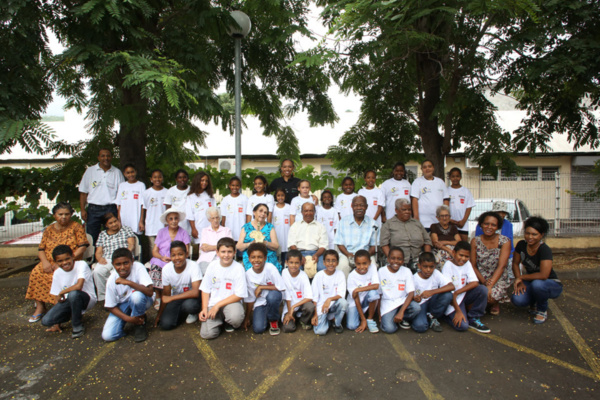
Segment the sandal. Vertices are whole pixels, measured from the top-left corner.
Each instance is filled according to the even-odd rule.
[[[154,302],[154,306],[155,310],[159,310],[160,309],[161,301],[162,300],[158,299]]]
[[[543,311],[537,311],[533,319],[533,322],[536,324],[540,324],[544,323],[547,319],[547,311],[541,312]]]
[[[490,310],[490,314],[496,316],[500,314],[500,308],[499,303],[496,303],[496,304],[492,306]]]
[[[45,313],[39,313],[41,314],[36,314],[31,316],[28,321],[30,323],[35,323],[41,320]]]

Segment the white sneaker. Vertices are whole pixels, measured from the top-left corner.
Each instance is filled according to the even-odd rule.
[[[198,321],[198,314],[189,314],[186,319],[186,324],[192,324]]]

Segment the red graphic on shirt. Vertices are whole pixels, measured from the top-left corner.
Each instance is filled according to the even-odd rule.
[[[400,291],[404,291],[405,289],[405,284],[401,283],[399,284],[398,285],[398,290]]]
[[[466,277],[463,276],[461,279],[461,284],[464,286],[466,282]]]
[[[134,194],[133,197],[135,199],[139,199],[139,194]]]
[[[267,285],[273,285],[273,283],[269,281],[267,281]]]
[[[284,221],[284,224],[289,224],[289,219],[286,218]]]
[[[374,206],[377,206],[377,200],[374,200],[373,202]]]
[[[208,205],[210,207],[212,207],[212,204],[209,200]]]
[[[227,284],[226,282],[226,288],[227,290],[231,290],[232,288],[232,283],[228,282]]]
[[[239,213],[243,213],[243,207],[239,207],[238,210]]]
[[[298,299],[302,298],[302,293],[303,292],[299,291],[295,293],[297,294],[297,298],[300,298]]]
[[[331,221],[330,222],[330,226],[333,226],[333,223],[335,222]]]
[[[409,194],[409,190],[405,189],[407,190],[404,191],[406,196],[407,195]]]
[[[465,203],[465,199],[460,199],[460,203],[463,204]]]
[[[187,287],[183,287],[183,292],[185,292],[189,291],[189,287],[185,286]]]

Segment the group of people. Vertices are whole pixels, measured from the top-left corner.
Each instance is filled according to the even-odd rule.
[[[543,241],[549,225],[542,217],[532,217],[525,222],[524,238],[513,248],[512,230],[504,202],[495,202],[493,210],[479,215],[476,236],[469,244],[467,222],[475,200],[468,190],[460,185],[461,169],[453,168],[449,174],[450,186],[433,176],[434,166],[430,160],[421,164],[423,175],[409,184],[404,163],[395,164],[392,177],[376,188],[376,171],[365,172],[365,187],[356,192],[353,178],[347,176],[342,183],[342,193],[335,198],[329,190],[323,190],[319,200],[311,191],[310,181],[295,178],[293,161],[283,160],[280,177],[269,184],[263,176],[255,177],[253,196],[242,195],[240,178],[234,177],[228,183],[229,192],[217,207],[210,176],[202,171],[195,174],[190,185],[186,170],[175,172],[176,186],[165,190],[161,170],[151,172],[151,189],[138,181],[135,166],[126,164],[123,173],[111,164],[112,152],[101,148],[97,164],[87,169],[79,186],[83,220],[96,248],[92,269],[81,260],[88,243],[83,227],[70,219],[73,211],[69,203],[59,203],[52,209],[56,222],[45,229],[39,251],[40,263],[32,270],[27,297],[37,303],[29,322],[41,321],[51,331],[61,331],[61,324],[72,320],[72,337],[83,335],[82,314],[101,300],[110,313],[101,335],[107,342],[124,336],[126,323],[133,323],[136,342],[147,338],[146,311],[154,305],[157,311],[154,325],[169,330],[183,322],[194,323],[201,319],[201,337],[209,339],[241,327],[261,334],[267,330],[273,335],[295,331],[297,324],[322,336],[331,326],[338,334],[346,324],[347,330],[394,333],[398,328],[442,331],[440,321],[445,320],[457,330],[475,329],[486,334],[490,329],[480,320],[487,312],[498,315],[502,301],[529,307],[535,324],[546,322],[548,299],[559,296],[563,287],[552,267],[552,251]],[[145,266],[134,257],[139,236],[143,231],[150,241],[153,256]],[[199,257],[192,261],[193,246],[198,245]],[[46,313],[45,303],[57,303]]]

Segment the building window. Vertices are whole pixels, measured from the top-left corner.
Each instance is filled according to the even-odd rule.
[[[541,173],[542,179],[540,180],[547,181],[554,181],[555,179],[555,174],[560,172],[558,167],[542,167],[541,169]]]
[[[507,171],[507,170],[502,169],[504,170],[501,170],[499,175],[501,181],[517,181],[518,179],[517,175],[514,172],[510,174]]]
[[[524,170],[526,170],[522,173],[520,177],[522,181],[537,181],[538,179],[538,167],[525,167]]]

